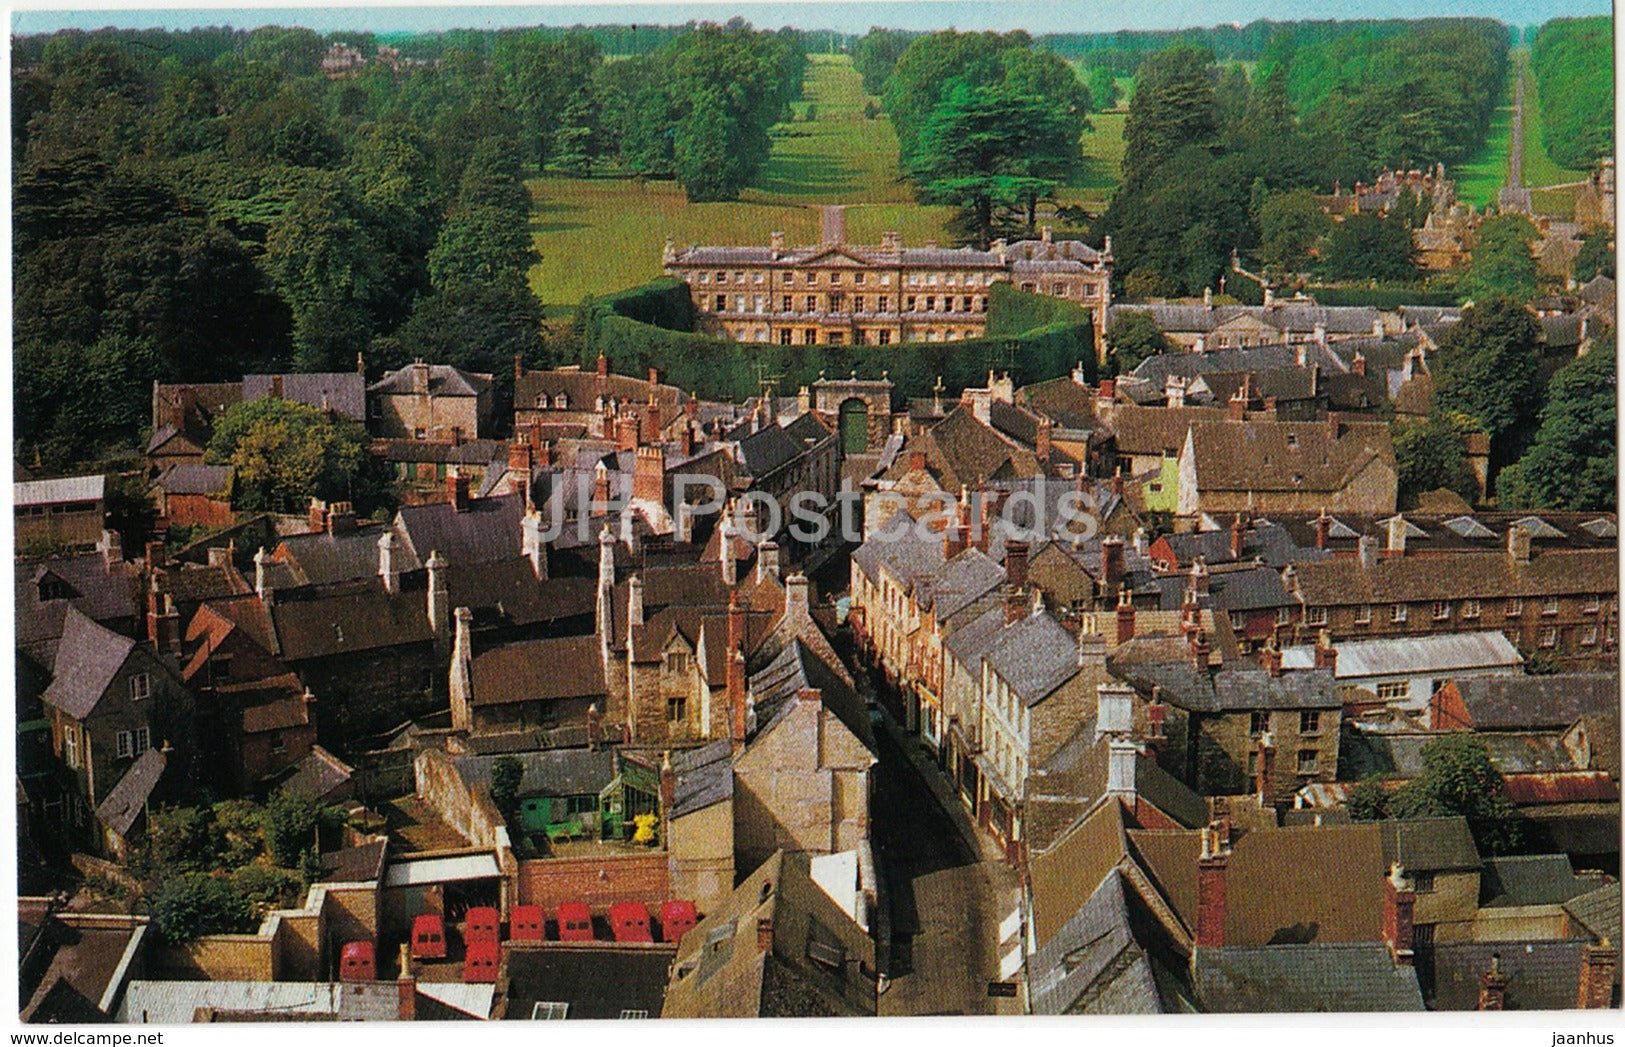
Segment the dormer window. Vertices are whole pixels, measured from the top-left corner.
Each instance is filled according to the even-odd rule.
[[[131,696],[132,701],[141,701],[150,697],[150,675],[145,673],[138,673],[130,678]]]

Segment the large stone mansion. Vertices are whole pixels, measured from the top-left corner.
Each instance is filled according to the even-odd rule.
[[[1038,240],[994,241],[989,250],[942,248],[928,240],[923,247],[904,247],[900,233],[885,233],[878,247],[845,244],[839,211],[826,210],[822,241],[816,246],[787,247],[783,233],[772,233],[770,246],[679,246],[668,241],[664,257],[665,272],[687,282],[699,311],[702,330],[746,342],[776,342],[780,344],[883,345],[907,341],[952,341],[980,337],[985,331],[989,290],[996,281],[1011,281],[1024,290],[1068,299],[1091,309],[1099,349],[1111,296],[1111,238],[1100,251],[1080,241],[1054,240],[1047,226]]]

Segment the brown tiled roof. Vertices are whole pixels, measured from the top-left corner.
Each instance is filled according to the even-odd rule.
[[[1192,432],[1196,461],[1196,481],[1200,490],[1301,491],[1334,493],[1342,490],[1373,462],[1393,469],[1394,457],[1389,428],[1385,423],[1339,424],[1335,433],[1331,425],[1323,422],[1225,421],[1194,426]]]
[[[575,411],[592,411],[599,396],[629,404],[647,404],[651,393],[663,408],[684,403],[689,397],[678,387],[662,384],[651,384],[646,380],[612,373],[601,377],[595,371],[569,370],[530,370],[515,380],[514,401],[516,410],[535,410],[537,397],[545,393],[551,401],[561,394],[567,397],[567,409]]]
[[[1014,479],[1042,475],[1046,472],[1033,453],[1000,436],[993,428],[980,422],[969,409],[962,405],[952,409],[943,420],[913,441],[908,450],[923,452],[929,470],[945,490],[956,492],[962,485],[976,490],[992,479]],[[893,479],[908,470],[910,456],[902,455],[889,473]]]
[[[598,638],[594,636],[576,636],[528,641],[501,646],[475,656],[471,668],[472,703],[478,707],[531,701],[578,698],[600,698],[606,694]]]
[[[353,652],[430,642],[434,634],[427,613],[427,594],[420,589],[388,594],[379,582],[371,581],[326,587],[297,599],[278,599],[270,611],[282,656],[293,662]]]
[[[243,732],[253,734],[310,725],[309,708],[304,700],[302,690],[296,677],[289,673],[285,678],[275,681],[266,681],[260,685],[274,684],[283,689],[283,696],[248,707],[243,710]]]
[[[1047,850],[1033,855],[1029,862],[1036,943],[1040,948],[1084,905],[1095,888],[1110,870],[1128,855],[1121,805],[1113,802],[1101,806]]]
[[[1251,945],[1375,941],[1380,939],[1385,875],[1381,834],[1375,823],[1257,830],[1236,837],[1227,868],[1226,945]],[[1198,861],[1201,851],[1199,832],[1131,830],[1127,834],[1134,852],[1187,927],[1196,927]]]
[[[1552,550],[1539,552],[1526,564],[1517,564],[1505,552],[1464,552],[1446,557],[1410,556],[1379,560],[1368,572],[1357,559],[1340,558],[1296,565],[1297,584],[1307,606],[1323,606],[1516,597],[1523,598],[1617,592],[1617,560],[1613,550]]]
[[[1169,408],[1165,407],[1142,407],[1134,405],[1117,405],[1111,416],[1110,426],[1118,453],[1123,455],[1152,456],[1165,453],[1178,456],[1184,444],[1187,431],[1194,425],[1223,420],[1225,416],[1223,409],[1198,407]]]
[[[1017,400],[1033,410],[1050,418],[1062,428],[1087,428],[1094,424],[1095,395],[1093,390],[1077,383],[1068,376],[1025,386],[1017,392]]]

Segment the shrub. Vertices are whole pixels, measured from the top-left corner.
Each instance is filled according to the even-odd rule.
[[[203,935],[221,933],[242,933],[254,929],[255,915],[250,900],[233,880],[198,872],[188,872],[161,883],[152,895],[150,916],[152,924],[163,941],[173,944],[189,942]]]

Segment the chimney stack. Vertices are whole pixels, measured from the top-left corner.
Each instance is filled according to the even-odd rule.
[[[1225,944],[1225,926],[1227,911],[1227,868],[1230,851],[1227,839],[1222,836],[1219,827],[1211,825],[1201,831],[1202,852],[1198,862],[1198,892],[1195,934],[1193,943],[1196,947],[1219,948]]]
[[[966,544],[964,531],[957,519],[946,527],[944,533],[944,561],[951,560],[966,549]]]
[[[308,501],[307,512],[307,529],[311,534],[327,531],[327,503],[312,496]]]
[[[1119,589],[1125,581],[1124,543],[1120,537],[1113,535],[1101,540],[1103,588],[1108,593]]]
[[[1581,1009],[1606,1009],[1613,1007],[1612,998],[1613,984],[1619,961],[1619,950],[1605,936],[1600,943],[1583,946],[1582,951],[1577,1007]]]
[[[538,581],[544,581],[548,578],[546,547],[543,538],[544,529],[541,514],[533,508],[526,512],[522,522],[522,555],[530,561],[534,575]]]
[[[757,548],[757,569],[756,574],[758,583],[767,579],[779,580],[780,575],[780,551],[776,542],[768,540],[761,543]]]
[[[1362,535],[1358,540],[1358,554],[1362,568],[1367,571],[1374,569],[1378,561],[1378,549],[1376,537],[1371,535]]]
[[[1331,523],[1332,519],[1323,508],[1316,520],[1316,548],[1324,550],[1329,548]]]
[[[384,591],[392,595],[401,591],[401,567],[395,560],[395,532],[387,530],[378,537],[378,576],[384,580]],[[259,556],[254,556],[255,575],[260,575],[259,566],[260,560]],[[261,549],[259,553],[263,554],[265,550]]]
[[[812,624],[810,609],[809,590],[810,584],[805,574],[798,572],[785,577],[784,584],[785,594],[782,621],[798,630],[810,628]]]
[[[1282,674],[1282,653],[1276,645],[1273,633],[1260,653],[1260,661],[1270,676],[1279,678]]]
[[[1519,565],[1526,565],[1530,563],[1531,557],[1531,533],[1527,526],[1520,524],[1515,524],[1508,530],[1508,555],[1513,563]]]
[[[676,778],[669,751],[663,751],[662,756],[659,784],[662,816],[669,821],[675,804]]]
[[[1194,560],[1190,571],[1189,580],[1190,587],[1199,597],[1208,595],[1210,578],[1209,572],[1202,557],[1198,556]]]
[[[262,545],[254,556],[255,574],[255,591],[262,602],[268,607],[273,603],[273,590],[269,575],[270,571],[271,557]]]
[[[459,607],[454,611],[455,626],[451,649],[448,694],[453,728],[467,732],[473,729],[471,710],[473,703],[471,677],[472,650],[471,639],[472,611],[466,607]]]
[[[738,584],[738,565],[735,555],[735,530],[731,507],[726,512],[719,526],[719,562],[723,583],[731,588]]]
[[[396,1019],[400,1021],[415,1021],[415,1008],[416,986],[412,970],[409,944],[402,943],[399,950],[399,973],[396,981],[397,995],[397,1006]]]
[[[1401,513],[1397,513],[1387,521],[1387,545],[1386,550],[1391,556],[1403,557],[1406,549],[1407,533],[1407,523]]]
[[[1245,544],[1246,522],[1241,513],[1235,515],[1230,530],[1230,551],[1232,560],[1238,561],[1243,558]]]
[[[597,751],[603,744],[603,729],[602,714],[597,703],[591,703],[588,708],[586,715],[586,734],[589,751]]]
[[[1491,955],[1491,968],[1481,975],[1477,1009],[1481,1011],[1501,1011],[1505,1009],[1505,992],[1508,978],[1501,972],[1499,952]]]
[[[1273,791],[1276,765],[1276,748],[1273,732],[1266,731],[1257,739],[1257,760],[1255,770],[1254,788],[1261,808],[1272,806],[1274,801]]]
[[[469,479],[454,468],[447,474],[447,482],[448,500],[456,512],[463,512],[467,510],[469,505]]]
[[[737,592],[730,594],[727,616],[727,691],[732,717],[732,735],[735,752],[743,746],[747,729],[746,716],[746,679],[744,653],[746,641],[746,613]]]
[[[448,581],[445,574],[446,561],[436,550],[432,550],[425,564],[428,575],[427,614],[431,627],[437,638],[445,638],[449,628],[449,594]]]
[[[1335,671],[1337,658],[1337,650],[1331,641],[1329,631],[1322,629],[1318,634],[1315,651],[1315,668],[1320,669],[1327,669]]]
[[[1106,737],[1128,739],[1132,732],[1133,702],[1135,692],[1132,687],[1113,681],[1097,685],[1097,713],[1095,733],[1096,742]]]
[[[1114,796],[1125,802],[1133,803],[1137,796],[1135,773],[1138,751],[1134,743],[1126,737],[1112,737],[1108,743],[1108,758],[1107,795]]]
[[[1023,588],[1027,585],[1029,547],[1028,543],[1021,541],[1008,541],[1005,545],[1005,563],[1006,581],[1012,588]]]
[[[634,573],[628,580],[627,587],[628,594],[627,615],[629,628],[644,625],[644,607],[642,582],[639,574]]]
[[[771,917],[762,917],[757,920],[757,947],[760,952],[767,952],[771,950],[773,941],[774,923]]]
[[[596,367],[596,375],[601,378],[607,377],[609,371],[609,367],[607,358],[602,352],[597,356]]]
[[[1051,457],[1051,450],[1053,422],[1047,418],[1040,418],[1036,423],[1035,446],[1035,457],[1041,462],[1048,463]]]
[[[1017,587],[1007,584],[1005,591],[1005,621],[1007,625],[1020,621],[1027,616],[1029,604],[1025,593]]]
[[[1384,882],[1383,936],[1388,945],[1395,964],[1401,966],[1410,966],[1414,963],[1413,940],[1413,922],[1416,897],[1412,881],[1406,876],[1402,865],[1394,864]]]
[[[1131,600],[1127,586],[1121,586],[1118,592],[1118,601],[1116,609],[1116,643],[1120,645],[1133,638],[1135,631],[1136,610]]]
[[[637,446],[635,455],[632,498],[654,503],[664,503],[665,453],[661,446]]]

